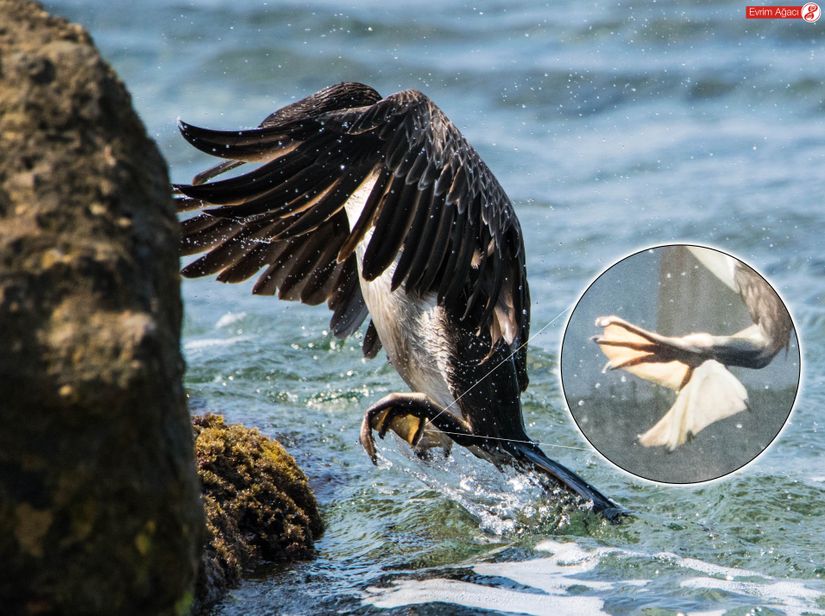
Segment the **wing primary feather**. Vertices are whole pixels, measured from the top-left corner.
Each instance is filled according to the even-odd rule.
[[[459,239],[458,245],[454,250],[455,259],[451,259],[446,268],[444,279],[440,291],[440,295],[444,302],[451,305],[458,301],[461,291],[466,287],[471,269],[472,254],[476,244],[476,229],[473,217],[466,216],[464,228]]]
[[[280,250],[271,262],[268,268],[261,274],[253,287],[252,293],[258,295],[274,295],[281,283],[286,272],[283,266],[292,256],[298,248],[298,244],[295,240],[289,239],[278,243]]]
[[[314,230],[320,225],[324,223],[337,213],[343,208],[346,201],[365,178],[367,174],[361,173],[357,175],[350,174],[342,178],[316,203],[281,232],[280,236],[298,236]]]
[[[349,293],[354,289],[360,289],[357,283],[358,281],[357,267],[354,258],[350,258],[344,262],[339,263],[340,269],[329,297],[328,302],[328,307],[333,310],[337,309],[340,304],[345,301]]]
[[[478,267],[478,272],[475,277],[476,281],[472,291],[467,301],[465,309],[459,320],[465,321],[471,313],[483,291],[486,269],[490,259],[485,253],[482,257]]]
[[[188,278],[200,277],[216,273],[230,265],[245,252],[245,246],[230,239],[201,257],[189,264],[181,270],[181,275]]]
[[[179,128],[184,138],[196,148],[206,153],[220,158],[240,160],[246,162],[258,162],[271,156],[272,152],[293,145],[291,138],[285,134],[281,127],[268,127],[234,131],[219,131],[195,126],[180,122]]]
[[[234,223],[230,220],[218,218],[205,214],[199,214],[185,219],[180,222],[182,236],[185,238],[189,236],[207,231],[215,227],[223,227]]]
[[[183,222],[181,243],[180,248],[181,256],[186,256],[198,253],[213,247],[229,239],[241,231],[242,226],[234,220],[217,218],[205,214],[188,219]],[[212,224],[207,224],[212,220]],[[194,228],[197,223],[198,228]]]
[[[202,209],[203,207],[207,205],[203,200],[186,197],[175,197],[174,200],[176,211],[180,213],[188,212]]]
[[[318,235],[303,239],[301,249],[297,251],[290,261],[283,265],[287,272],[278,290],[279,299],[294,301],[300,299],[303,287],[309,280],[324,255],[324,249],[329,239],[330,233],[319,233]]]
[[[415,254],[409,266],[409,272],[406,279],[405,288],[409,291],[416,289],[422,289],[420,282],[427,269],[434,247],[434,241],[439,229],[441,220],[445,215],[443,204],[443,197],[438,197],[433,194],[433,187],[431,184],[427,194],[431,195],[426,217],[422,231],[420,241],[415,247]]]
[[[337,258],[339,262],[344,261],[350,257],[369,229],[372,225],[378,213],[379,205],[387,188],[391,174],[385,168],[379,174],[367,199],[360,215],[347,238],[343,243],[339,251]]]
[[[204,183],[217,176],[234,169],[244,164],[244,161],[234,160],[229,160],[221,163],[195,175],[192,181],[192,185],[199,185]]]
[[[483,324],[489,321],[495,308],[501,288],[503,280],[504,269],[500,255],[495,254],[490,257],[493,261],[493,277],[487,298],[487,302],[478,324]],[[491,342],[496,343],[495,339]]]
[[[415,256],[417,247],[421,246],[421,238],[428,215],[429,207],[432,197],[432,187],[430,186],[421,191],[416,189],[415,202],[412,207],[415,214],[404,238],[403,248],[391,280],[391,290],[393,291],[401,285],[409,272]]]
[[[233,264],[220,272],[217,278],[218,281],[229,283],[237,283],[248,279],[268,263],[280,252],[280,248],[276,243],[264,242],[259,242],[250,250]]]
[[[244,217],[250,218],[261,215],[272,217],[285,218],[305,211],[313,206],[318,198],[329,189],[331,184],[336,181],[336,173],[328,169],[311,167],[304,170],[283,184],[270,191],[261,193],[231,205],[226,205],[206,211],[215,216]]]
[[[334,313],[331,322],[331,329],[334,335],[339,338],[346,338],[357,330],[366,318],[368,314],[368,310],[359,289],[359,291],[353,293],[349,302],[342,306],[342,308]]]
[[[209,144],[213,145],[248,145],[257,144],[266,139],[282,139],[286,136],[283,128],[276,126],[259,127],[239,130],[217,130],[198,126],[179,120],[178,128],[184,138],[193,146],[200,149],[199,145]]]
[[[418,284],[421,291],[426,292],[432,291],[437,287],[438,277],[445,259],[448,253],[452,249],[450,239],[455,223],[455,217],[456,211],[454,207],[444,207],[435,238],[431,247],[431,255],[424,274]]]
[[[336,287],[328,304],[334,311],[330,323],[330,329],[336,337],[342,338],[346,337],[355,331],[367,316],[367,308],[361,293],[354,260],[350,258],[342,270]]]
[[[303,296],[305,289],[319,286],[315,281],[317,273],[324,274],[323,270],[331,263],[335,263],[335,241],[341,230],[336,224],[330,224],[322,227],[315,233],[300,237],[298,241],[302,243],[302,248],[289,265],[284,265],[290,269],[280,290],[284,299],[298,299]]]
[[[261,236],[267,236],[273,227],[277,226],[277,221],[263,220],[244,226],[240,226],[238,232],[226,237],[222,243],[202,257],[186,266],[181,272],[185,277],[197,277],[216,273],[232,265],[260,243]]]
[[[362,347],[362,351],[364,356],[371,359],[375,357],[379,351],[382,345],[377,333],[374,323],[371,319],[364,337]]]
[[[274,207],[280,199],[288,204],[298,195],[328,182],[334,175],[334,170],[327,167],[312,164],[311,161],[305,160],[284,164],[279,161],[265,165],[254,171],[241,176],[196,186],[188,185],[179,185],[175,187],[188,197],[203,200],[215,205],[239,205],[262,202],[262,198],[266,198],[265,202]]]
[[[462,247],[469,231],[466,217],[454,206],[450,206],[454,211],[454,218],[448,241],[449,247],[441,264],[441,269],[436,280],[436,284],[438,288],[438,301],[443,302],[445,298],[447,290],[455,279],[456,264],[462,253]]]
[[[309,305],[316,305],[321,303],[327,298],[332,286],[328,284],[337,267],[339,265],[335,259],[337,249],[334,243],[330,243],[319,261],[320,266],[314,271],[301,290],[300,300]]]
[[[396,259],[405,234],[408,230],[417,192],[414,187],[406,184],[402,178],[396,178],[392,183],[390,191],[385,194],[385,199],[375,224],[375,230],[364,254],[362,266],[362,276],[367,280],[373,280],[377,277]]]

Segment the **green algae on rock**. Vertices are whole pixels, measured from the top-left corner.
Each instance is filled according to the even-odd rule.
[[[177,257],[178,233],[165,162],[132,107],[130,96],[110,66],[102,60],[84,28],[47,14],[38,4],[24,0],[0,0],[0,348],[0,612],[7,614],[184,614],[191,603],[203,525],[194,460],[191,429],[182,388],[183,362],[180,350],[181,306]]]
[[[202,605],[208,605],[218,600],[225,590],[239,581],[244,570],[262,561],[277,562],[311,558],[314,554],[313,541],[324,531],[316,501],[305,476],[292,457],[277,441],[267,438],[257,430],[238,425],[227,425],[221,416],[210,414],[193,418],[197,467],[202,483],[202,496],[207,518],[207,537],[195,594]]]

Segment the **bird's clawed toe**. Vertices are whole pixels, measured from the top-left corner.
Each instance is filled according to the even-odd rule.
[[[678,391],[686,384],[692,373],[692,366],[682,361],[686,354],[674,345],[674,340],[636,326],[614,316],[597,318],[596,325],[604,328],[602,333],[591,339],[598,344],[608,361],[604,367],[603,372],[621,369],[644,379]]]
[[[406,412],[396,407],[391,407],[372,414],[365,415],[361,430],[361,442],[373,461],[376,462],[376,456],[372,431],[376,430],[380,438],[384,438],[388,430],[391,430],[410,445],[414,447],[420,440],[426,420]]]
[[[361,426],[359,440],[373,462],[378,463],[373,435],[373,430],[377,431],[380,438],[384,438],[387,432],[391,430],[414,448],[420,442],[427,421],[424,413],[418,408],[410,403],[410,396],[402,394],[390,394],[369,408],[365,413]]]
[[[478,440],[466,423],[446,410],[440,407],[423,393],[393,393],[384,397],[366,411],[361,427],[359,440],[374,463],[377,461],[373,430],[383,439],[388,431],[392,431],[405,441],[419,453],[421,449],[439,446],[444,448],[445,455],[449,453],[450,443],[454,442],[465,447],[478,444]]]
[[[648,332],[614,316],[596,318],[595,326],[603,328],[602,334],[590,338],[599,346],[609,359],[602,372],[610,370],[622,369],[648,362],[654,362],[663,360],[659,356],[662,350],[660,345],[651,340]]]
[[[597,327],[605,328],[611,325],[617,325],[621,327],[629,326],[630,324],[626,321],[615,315],[608,316],[601,316],[596,318],[595,325]]]

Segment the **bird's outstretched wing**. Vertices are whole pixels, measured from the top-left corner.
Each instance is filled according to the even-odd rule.
[[[490,336],[492,345],[502,340],[517,352],[515,357],[522,389],[527,385],[525,361],[530,309],[522,234],[511,203],[488,167],[457,129],[428,97],[414,90],[403,91],[384,98],[364,84],[345,83],[332,86],[269,116],[258,128],[238,131],[214,131],[180,123],[183,136],[198,149],[229,160],[197,176],[191,185],[179,185],[181,210],[198,209],[202,213],[184,221],[183,253],[209,252],[183,269],[185,276],[217,274],[220,281],[240,282],[263,269],[253,291],[312,304],[326,300],[333,313],[331,328],[338,337],[352,333],[368,315],[358,282],[354,252],[359,243],[373,230],[363,255],[362,276],[372,281],[395,262],[392,289],[403,287],[408,294],[434,294],[452,316]],[[347,199],[368,181],[373,184],[359,220],[350,228],[344,208]],[[245,162],[261,162],[253,171],[225,180],[204,182]],[[377,352],[379,343],[373,331],[366,336],[365,352]]]

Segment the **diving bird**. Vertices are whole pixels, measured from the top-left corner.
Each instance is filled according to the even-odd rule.
[[[788,347],[793,326],[790,314],[773,288],[755,271],[737,259],[718,251],[692,245],[688,250],[711,272],[728,287],[737,293],[746,306],[753,324],[736,334],[719,336],[708,333],[693,333],[678,337],[660,335],[632,324],[616,316],[598,317],[595,326],[603,328],[603,334],[593,338],[608,358],[607,370],[623,369],[641,378],[674,390],[677,396],[673,406],[654,426],[639,436],[639,443],[646,447],[663,446],[672,451],[709,425],[748,409],[748,396],[745,387],[726,367],[735,366],[758,369],[767,366],[781,349]]]
[[[240,282],[262,270],[252,292],[315,305],[325,301],[332,312],[330,330],[339,338],[352,334],[369,318],[363,341],[363,355],[373,358],[381,348],[412,392],[392,393],[366,409],[359,441],[375,463],[374,429],[382,437],[391,430],[421,453],[438,444],[448,449],[452,441],[496,465],[536,471],[592,503],[592,508],[613,520],[625,511],[567,468],[547,457],[525,432],[519,395],[528,385],[526,345],[529,337],[530,307],[522,232],[511,202],[487,165],[440,109],[424,94],[410,89],[382,98],[372,87],[341,82],[272,113],[256,129],[219,131],[178,123],[183,136],[192,146],[227,161],[197,175],[191,185],[177,185],[179,209],[201,212],[183,221],[182,253],[207,253],[181,270],[188,277],[217,274],[218,281]],[[214,177],[247,163],[260,163],[247,173],[216,181]]]

